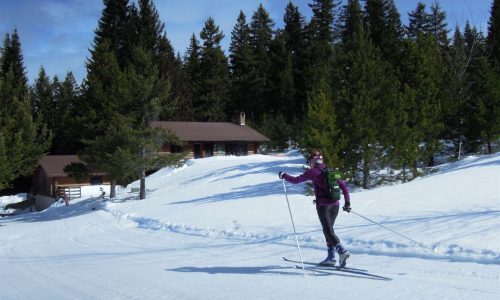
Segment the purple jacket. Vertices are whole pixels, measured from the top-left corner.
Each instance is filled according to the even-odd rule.
[[[322,165],[317,165],[310,169],[305,171],[305,172],[297,177],[292,176],[285,173],[283,177],[285,180],[293,184],[296,184],[310,180],[313,184],[316,200],[316,206],[323,206],[332,203],[328,198],[328,194],[325,180],[322,174],[321,169],[325,167],[323,163]],[[343,180],[337,180],[344,196],[344,201],[349,204],[350,198],[347,186]],[[335,205],[339,205],[339,200],[334,202]]]

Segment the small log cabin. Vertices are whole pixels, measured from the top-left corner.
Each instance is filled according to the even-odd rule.
[[[50,197],[56,197],[58,192],[64,189],[70,198],[79,198],[81,194],[80,188],[83,186],[98,185],[109,185],[110,181],[108,177],[103,174],[93,174],[82,180],[78,181],[64,172],[64,168],[72,163],[77,163],[81,162],[77,155],[48,155],[42,158],[33,176],[33,183],[35,192],[39,195]]]
[[[188,158],[201,158],[215,156],[233,155],[240,156],[256,154],[260,145],[269,141],[269,139],[250,127],[245,125],[245,114],[241,112],[237,123],[225,122],[188,122],[166,121],[158,121],[152,122],[151,127],[156,128],[161,128],[172,132],[178,136],[181,141],[185,144],[183,147],[177,145],[167,144],[162,147],[160,154],[181,153],[185,151],[188,153]]]

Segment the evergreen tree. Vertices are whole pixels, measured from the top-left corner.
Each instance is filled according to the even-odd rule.
[[[313,0],[313,3],[307,5],[312,9],[313,15],[311,21],[311,26],[313,33],[313,39],[317,41],[324,41],[328,43],[333,43],[334,37],[334,28],[335,8],[340,5],[340,1],[326,0]]]
[[[164,33],[159,42],[159,58],[158,56],[159,72],[160,76],[167,79],[170,83],[171,87],[170,95],[167,103],[162,108],[160,115],[160,120],[171,120],[175,119],[184,120],[188,120],[192,118],[192,113],[190,109],[191,105],[187,94],[188,90],[187,75],[183,69],[182,63],[182,59],[174,54],[173,48],[170,42]]]
[[[158,66],[158,72],[159,79],[164,81],[169,88],[166,90],[169,95],[168,97],[160,97],[165,100],[160,104],[161,108],[160,114],[163,119],[172,119],[177,110],[177,106],[178,96],[183,94],[183,90],[176,90],[176,95],[170,92],[171,83],[175,80],[180,70],[180,66],[176,60],[172,46],[166,36],[164,23],[160,19],[159,14],[152,1],[153,0],[139,0],[139,10],[137,22],[138,40],[137,44],[152,55]],[[182,87],[176,82],[175,88]]]
[[[200,87],[201,63],[201,47],[194,33],[193,33],[190,39],[190,43],[185,54],[183,62],[183,70],[187,78],[187,82],[186,101],[189,105],[184,109],[188,111],[187,116],[191,116],[186,120],[197,120],[197,117],[195,113],[195,103],[198,99]]]
[[[456,157],[460,158],[462,147],[464,140],[464,134],[463,127],[465,119],[465,103],[470,97],[470,82],[468,69],[470,64],[469,56],[467,55],[463,36],[458,27],[456,27],[452,43],[448,52],[446,76],[445,98],[443,96],[443,109],[442,113],[445,126],[444,136],[454,142],[455,146]]]
[[[239,111],[243,111],[250,116],[255,116],[255,112],[252,103],[256,97],[255,92],[258,88],[256,83],[258,79],[256,70],[254,56],[250,46],[249,26],[246,21],[246,16],[241,10],[237,22],[232,31],[231,41],[229,50],[230,52],[229,58],[231,75],[231,101],[227,108],[228,115],[232,115]]]
[[[335,17],[337,13],[336,9],[339,5],[340,2],[335,2],[332,0],[314,0],[313,3],[309,4],[313,12],[313,14],[309,26],[311,42],[311,60],[312,88],[315,89],[314,84],[321,82],[331,83],[331,76],[330,72],[332,67],[333,52],[333,48],[332,44],[335,36],[334,25]]]
[[[310,73],[310,62],[308,42],[306,30],[306,22],[304,17],[299,11],[298,7],[293,5],[291,0],[286,7],[284,18],[284,37],[287,48],[291,56],[292,64],[293,86],[293,90],[292,92],[294,96],[293,101],[294,112],[286,118],[287,120],[300,126],[302,120],[307,110],[307,94],[310,88]]]
[[[292,70],[292,59],[290,53],[287,51],[283,32],[279,30],[276,34],[274,39],[271,44],[269,51],[269,56],[271,61],[269,77],[268,104],[268,113],[274,114],[275,113],[281,112],[288,117],[293,115],[295,111],[295,104],[289,100],[294,98],[294,86]]]
[[[103,0],[104,6],[95,34],[93,44],[95,48],[106,40],[108,40],[110,49],[116,56],[120,66],[124,67],[130,55],[131,44],[135,37],[129,37],[130,31],[135,31],[135,28],[132,26],[133,22],[130,17],[129,10],[129,0]],[[91,53],[93,57],[93,52],[91,49]]]
[[[419,34],[425,34],[429,33],[431,29],[430,18],[429,14],[426,11],[426,7],[424,3],[418,2],[416,8],[412,12],[408,13],[409,19],[409,24],[406,28],[408,37],[413,40],[417,38]]]
[[[446,22],[446,14],[441,8],[437,0],[430,7],[431,11],[428,16],[429,20],[429,33],[434,35],[437,39],[440,45],[440,46],[444,47],[448,46],[449,42],[448,37],[449,30],[447,28],[448,24]]]
[[[63,82],[61,82],[55,77],[52,82],[52,86],[57,115],[57,123],[53,133],[53,139],[50,154],[65,154],[65,155],[77,153],[79,143],[75,141],[72,132],[80,130],[79,129],[80,124],[75,124],[73,116],[76,115],[74,111],[78,104],[80,97],[80,88],[76,81],[72,72],[68,72]]]
[[[440,149],[439,137],[441,136],[443,128],[442,118],[441,114],[442,110],[442,106],[440,101],[441,95],[440,87],[442,86],[443,71],[443,65],[440,47],[436,38],[432,35],[419,34],[416,41],[408,40],[406,46],[405,60],[402,73],[406,83],[410,88],[415,90],[415,107],[411,108],[410,122],[412,130],[416,131],[424,145],[421,150],[419,158],[428,166],[434,166],[434,156]],[[416,175],[416,161],[413,170]]]
[[[479,130],[479,137],[483,143],[487,145],[487,153],[493,153],[493,145],[497,142],[500,135],[500,75],[496,69],[490,64],[483,60],[481,66],[482,67],[479,79],[478,89],[480,89],[482,93],[476,95],[475,108],[472,122],[468,128]],[[473,122],[476,127],[471,127]]]
[[[267,120],[267,123],[272,122],[279,122],[274,126],[267,126],[268,129],[274,129],[266,131],[259,127],[273,142],[275,149],[287,149],[291,136],[293,120],[292,117],[295,113],[295,106],[292,100],[294,97],[292,66],[291,56],[286,47],[284,36],[282,31],[278,31],[275,36],[275,39],[272,41],[269,52],[269,56],[271,60],[271,67],[268,80],[269,86],[267,97],[267,110],[263,116],[263,120]]]
[[[269,103],[269,78],[271,66],[269,51],[273,36],[273,29],[274,23],[261,3],[257,9],[253,14],[249,29],[249,39],[254,58],[254,64],[253,68],[256,73],[255,87],[254,92],[255,98],[252,102],[253,110],[253,116],[251,111],[250,118],[256,120],[261,119]]]
[[[342,136],[336,122],[336,112],[333,103],[329,84],[323,83],[317,84],[315,88],[309,95],[307,116],[305,128],[305,133],[301,145],[304,148],[310,150],[314,148],[319,148],[322,152],[328,166],[343,168],[343,163],[339,158],[339,154],[345,145],[345,140]]]
[[[0,162],[2,165],[0,173],[0,190],[10,187],[12,183],[16,178],[32,174],[37,165],[39,160],[44,154],[50,145],[50,135],[44,126],[38,123],[33,119],[28,91],[27,80],[24,69],[23,58],[18,34],[15,30],[11,37],[8,33],[1,49],[0,61],[1,65],[0,72]]]
[[[37,78],[30,94],[31,96],[31,103],[33,107],[33,114],[40,118],[40,121],[47,125],[47,128],[52,131],[56,128],[58,121],[57,119],[58,115],[56,109],[52,87],[52,85],[49,78],[46,74],[45,69],[41,67]]]
[[[198,96],[195,100],[194,105],[197,117],[204,121],[221,121],[226,120],[225,111],[229,101],[229,72],[227,59],[221,47],[220,43],[224,36],[212,18],[208,18],[203,29],[199,35],[203,41],[203,45],[201,53],[200,70],[200,78]]]
[[[365,3],[365,21],[368,27],[370,35],[373,45],[381,50],[384,58],[389,61],[395,66],[400,61],[401,55],[401,43],[403,36],[404,30],[400,19],[400,15],[395,5],[393,0],[367,0]]]
[[[20,40],[16,28],[12,34],[13,35],[6,34],[3,45],[2,49],[1,62],[1,72],[0,74],[5,81],[10,71],[12,71],[13,78],[16,78],[15,82],[11,82],[13,89],[18,91],[20,94],[18,95],[20,99],[25,97],[28,92],[27,88],[28,82],[25,72]]]
[[[111,48],[108,40],[105,40],[93,49],[93,57],[91,61],[87,63],[87,77],[84,81],[82,89],[83,94],[75,109],[75,122],[81,126],[75,129],[74,135],[81,144],[79,149],[83,148],[86,140],[92,140],[97,137],[103,136],[109,126],[110,120],[114,120],[114,115],[119,114],[118,108],[124,107],[124,99],[127,99],[126,81],[117,59]]]
[[[342,130],[349,138],[348,143],[349,156],[347,159],[352,176],[356,177],[358,165],[362,173],[362,184],[365,189],[371,187],[370,174],[373,169],[387,146],[384,145],[387,127],[390,119],[396,114],[392,111],[397,108],[395,101],[399,85],[389,65],[383,61],[380,51],[372,45],[362,22],[360,5],[358,0],[350,0],[346,9],[346,24],[353,27],[353,31],[344,33],[347,42],[343,45],[342,55],[338,59],[337,78],[341,79],[334,89],[339,96],[333,105],[337,107],[342,107],[339,122],[346,127]]]
[[[490,11],[490,17],[488,23],[487,46],[488,52],[488,56],[491,62],[499,73],[500,71],[500,0],[493,0]]]
[[[159,14],[154,5],[152,0],[138,0],[139,6],[138,22],[137,27],[139,40],[138,41],[140,45],[149,51],[152,51],[154,55],[158,56],[159,54],[160,43],[164,35],[164,31],[165,25],[160,20]]]

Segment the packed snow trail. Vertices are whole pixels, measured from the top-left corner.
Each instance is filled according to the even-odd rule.
[[[42,212],[0,218],[0,299],[224,299],[232,296],[241,299],[302,299],[307,298],[330,299],[335,296],[345,299],[496,299],[500,292],[500,192],[500,154],[478,157],[445,166],[440,172],[405,184],[381,187],[370,191],[354,190],[351,196],[353,209],[363,215],[419,242],[417,245],[352,214],[341,213],[337,219],[336,232],[352,254],[347,267],[366,270],[375,275],[393,279],[389,281],[364,278],[358,275],[318,270],[305,273],[280,257],[299,260],[295,240],[281,183],[277,176],[278,171],[301,174],[304,160],[297,152],[280,157],[262,156],[212,158],[191,161],[185,166],[176,170],[163,169],[147,178],[147,200],[139,201],[127,191],[137,183],[119,191],[117,198],[104,202],[91,198],[72,201],[70,206],[53,207]],[[324,240],[311,197],[304,196],[304,186],[287,185],[287,190],[304,259],[309,262],[320,262],[326,254]]]

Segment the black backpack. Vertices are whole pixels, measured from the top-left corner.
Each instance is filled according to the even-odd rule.
[[[341,178],[341,177],[340,173],[336,170],[329,168],[322,168],[321,171],[325,179],[325,182],[329,199],[335,201],[340,200],[340,195],[341,191],[340,186],[338,182]]]

